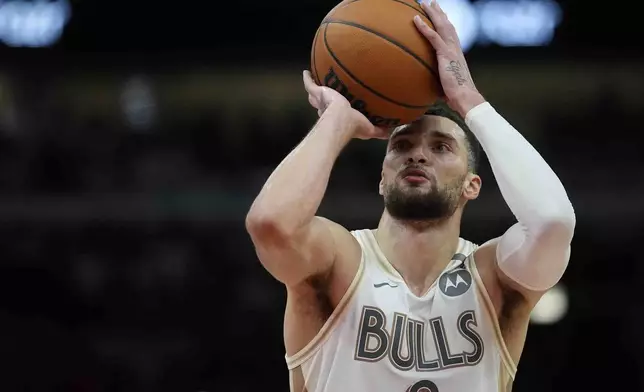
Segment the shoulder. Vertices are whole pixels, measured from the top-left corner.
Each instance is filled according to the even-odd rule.
[[[361,243],[360,238],[364,236],[364,233],[369,230],[364,229],[358,230],[350,230],[340,224],[333,221],[327,218],[321,217],[316,217],[320,222],[326,226],[332,235],[337,252],[336,251],[336,256],[346,257],[347,256],[355,255],[356,251],[359,251],[361,247]]]
[[[503,292],[496,275],[496,248],[495,241],[493,240],[476,247],[474,253],[474,263],[481,280],[493,304],[498,317],[503,304]]]
[[[359,241],[360,231],[349,231],[342,226],[325,218],[317,218],[328,226],[333,238],[335,250],[335,259],[330,269],[321,274],[312,276],[298,284],[293,286],[287,286],[287,300],[284,325],[287,353],[295,353],[300,351],[312,341],[317,336],[333,314],[338,314],[346,303],[350,300],[361,278],[362,258],[362,249]]]
[[[504,319],[509,318],[524,318],[528,317],[533,304],[525,298],[521,293],[519,289],[508,283],[508,279],[501,275],[504,273],[498,268],[497,253],[499,238],[495,238],[477,247],[474,253],[474,261],[482,282],[493,304],[497,316]]]

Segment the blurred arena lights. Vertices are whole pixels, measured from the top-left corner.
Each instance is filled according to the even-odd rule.
[[[468,0],[440,0],[441,7],[449,17],[456,29],[464,51],[468,51],[476,44],[484,45],[493,44],[506,47],[523,46],[546,46],[552,42],[555,29],[562,21],[562,12],[559,4],[551,0],[480,0],[472,3]]]
[[[71,8],[67,0],[14,0],[4,1],[0,0],[0,40],[10,47],[47,47],[56,43],[60,38],[64,28],[71,16]]]
[[[155,120],[157,112],[156,98],[151,83],[147,78],[140,76],[134,76],[127,80],[122,91],[120,103],[127,122],[132,129],[138,131],[145,131],[149,129]]]
[[[531,322],[535,324],[553,324],[564,318],[568,309],[568,294],[564,286],[560,283],[555,286],[544,294],[531,313]]]

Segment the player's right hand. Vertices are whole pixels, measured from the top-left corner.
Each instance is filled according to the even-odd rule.
[[[317,111],[319,117],[329,108],[332,107],[343,115],[347,115],[347,120],[351,123],[354,130],[354,138],[366,140],[374,138],[388,140],[389,132],[385,129],[376,127],[360,112],[352,108],[350,103],[343,95],[331,88],[324,86],[320,86],[314,82],[309,71],[305,70],[303,74],[304,85],[308,95],[309,102]]]

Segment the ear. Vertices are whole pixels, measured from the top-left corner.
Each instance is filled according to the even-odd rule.
[[[463,197],[467,200],[472,200],[476,199],[479,195],[482,184],[481,178],[477,175],[473,173],[468,173],[465,180],[463,190]]]
[[[379,194],[382,196],[384,196],[384,171],[385,170],[381,171],[381,179],[379,183]]]

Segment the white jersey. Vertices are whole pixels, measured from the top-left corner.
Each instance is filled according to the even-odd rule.
[[[454,392],[475,391],[480,392],[505,391],[507,386],[514,378],[516,368],[503,341],[493,306],[475,266],[473,253],[477,245],[460,238],[457,252],[427,293],[419,298],[409,290],[401,276],[387,260],[378,245],[372,229],[351,232],[362,247],[362,257],[358,271],[351,285],[331,316],[314,339],[298,353],[286,359],[290,374],[291,392]]]

